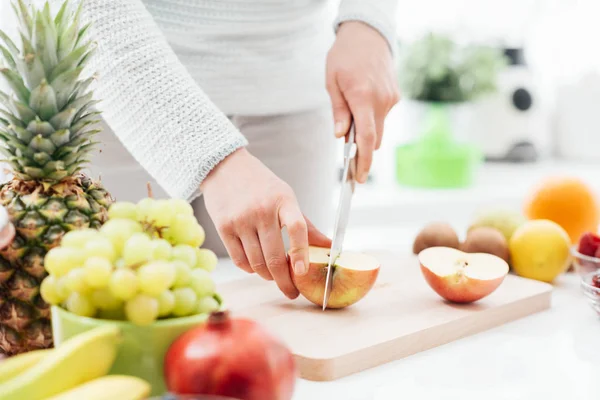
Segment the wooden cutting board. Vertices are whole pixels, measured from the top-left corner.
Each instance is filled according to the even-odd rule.
[[[523,278],[510,274],[495,292],[478,302],[467,305],[449,304],[442,299],[424,282],[416,256],[377,253],[382,265],[378,280],[371,292],[358,303],[345,309],[324,311],[301,297],[291,301],[284,297],[273,282],[266,281],[255,275],[221,285],[219,289],[233,315],[249,317],[258,321],[287,344],[296,358],[302,379],[318,381],[333,380],[457,340],[549,308],[551,301],[552,285]]]

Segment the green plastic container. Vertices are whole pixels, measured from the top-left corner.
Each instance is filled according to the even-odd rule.
[[[456,141],[453,136],[451,131],[447,108],[442,104],[431,103],[429,107],[426,128],[418,141],[412,143],[396,147],[396,179],[399,184],[408,186],[428,188],[460,188],[470,186],[474,181],[479,166],[483,161],[483,154],[476,146]]]
[[[152,385],[151,396],[163,396],[167,391],[163,374],[163,361],[166,353],[172,342],[185,332],[205,322],[209,314],[202,314],[186,317],[160,320],[151,325],[142,327],[123,321],[112,321],[78,316],[54,305],[51,310],[52,316],[52,327],[55,346],[59,346],[64,341],[76,335],[100,326],[111,324],[117,325],[121,329],[122,339],[115,362],[109,373],[135,376],[145,380]]]

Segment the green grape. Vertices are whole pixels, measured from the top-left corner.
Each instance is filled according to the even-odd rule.
[[[190,286],[196,293],[200,297],[208,296],[213,294],[215,290],[215,284],[209,272],[205,270],[201,269],[194,269],[191,274]]]
[[[160,227],[166,227],[170,225],[175,215],[175,211],[172,206],[168,200],[157,200],[154,205],[150,218],[155,226]]]
[[[179,260],[184,262],[193,268],[197,262],[197,257],[196,252],[194,248],[188,245],[182,244],[173,247],[172,256],[172,260]]]
[[[85,283],[92,288],[103,288],[107,286],[110,280],[112,271],[112,265],[107,259],[100,257],[92,257],[87,259],[84,265],[85,279]]]
[[[210,272],[214,271],[216,269],[218,262],[218,258],[216,254],[212,250],[208,249],[195,248],[196,256],[197,259],[196,268],[200,268]]]
[[[120,254],[127,239],[135,233],[142,232],[142,227],[138,222],[128,219],[124,219],[113,219],[106,222],[100,229],[103,236],[109,239],[118,254]]]
[[[73,292],[78,292],[82,294],[87,294],[91,290],[90,286],[86,282],[86,270],[83,268],[77,268],[70,271],[65,277],[65,284],[68,289]]]
[[[64,299],[60,294],[57,285],[57,278],[49,274],[42,282],[40,288],[40,293],[43,300],[47,303],[51,305],[56,305],[61,303]]]
[[[125,262],[123,258],[120,258],[115,261],[114,265],[116,269],[120,269],[125,268],[127,267]]]
[[[68,298],[71,293],[69,289],[66,284],[67,280],[66,276],[64,276],[57,279],[56,280],[56,289],[57,293],[62,300],[63,301]]]
[[[77,315],[87,317],[93,317],[96,313],[96,309],[93,305],[91,301],[85,296],[76,292],[72,292],[69,296],[66,301],[66,306],[67,310]]]
[[[202,227],[198,223],[194,216],[184,215],[177,215],[169,228],[165,230],[164,237],[173,244],[186,244],[195,247],[200,247],[204,241],[205,237],[205,233]]]
[[[125,303],[125,312],[128,320],[134,324],[140,326],[146,326],[151,324],[158,318],[159,304],[157,299],[147,295],[139,294]]]
[[[192,216],[194,213],[193,207],[185,200],[181,199],[170,199],[170,204],[172,208],[175,212],[175,214],[186,215]]]
[[[99,232],[97,230],[90,228],[83,229],[78,229],[67,232],[62,238],[60,244],[61,247],[67,247],[76,249],[80,249],[84,248],[85,244],[89,241],[99,236]]]
[[[172,246],[167,240],[163,239],[153,239],[152,242],[152,259],[157,260],[169,260],[172,255]]]
[[[94,290],[91,294],[91,299],[92,303],[96,308],[101,309],[108,310],[122,308],[122,301],[113,295],[109,289],[105,288],[106,289],[100,289]]]
[[[191,276],[192,268],[186,263],[180,260],[176,260],[171,262],[175,270],[176,274],[175,282],[173,283],[173,287],[188,287],[191,280]]]
[[[197,301],[197,306],[196,313],[200,314],[209,313],[216,311],[221,307],[215,298],[211,296],[206,296],[201,298]]]
[[[152,253],[152,241],[149,236],[143,233],[135,233],[127,240],[123,248],[122,256],[127,267],[132,267],[144,263],[149,260]]]
[[[118,256],[115,248],[112,243],[107,237],[100,236],[91,240],[86,243],[84,249],[87,257],[101,257],[111,262],[115,262]]]
[[[156,205],[156,201],[151,198],[144,198],[137,203],[136,210],[136,217],[138,221],[143,222],[152,222],[152,217],[154,213],[154,209]]]
[[[118,307],[120,308],[105,310],[103,309],[99,310],[97,317],[101,319],[117,321],[125,321],[127,317],[126,316],[125,312],[124,307]]]
[[[172,290],[175,298],[175,305],[172,311],[173,315],[180,317],[189,315],[195,312],[197,297],[196,293],[190,288],[179,288]]]
[[[47,272],[57,277],[61,277],[67,274],[72,269],[81,266],[85,258],[85,254],[82,250],[73,248],[63,247],[55,247],[48,251],[44,259],[44,266]]]
[[[139,267],[137,274],[138,275],[139,287],[142,292],[149,295],[156,296],[171,287],[176,277],[176,271],[170,263],[162,261],[155,261]]]
[[[123,300],[128,300],[134,297],[138,291],[138,283],[137,274],[133,271],[129,269],[119,269],[112,273],[109,284],[109,288],[112,294],[117,298]]]
[[[158,298],[159,306],[159,317],[163,317],[167,316],[171,313],[175,306],[175,297],[173,293],[169,290],[165,290],[160,294]]]
[[[135,203],[120,201],[112,204],[108,211],[108,215],[109,219],[125,218],[135,220],[137,216],[137,211]]]

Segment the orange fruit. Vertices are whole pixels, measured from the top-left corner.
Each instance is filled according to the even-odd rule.
[[[592,189],[585,183],[579,179],[572,177],[553,177],[543,181],[532,193],[525,203],[524,213],[530,219],[545,219],[553,221],[561,226],[568,234],[572,243],[577,243],[582,235],[587,232],[596,232],[600,221],[600,210],[598,200]]]

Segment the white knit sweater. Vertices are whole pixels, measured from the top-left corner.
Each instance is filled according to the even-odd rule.
[[[348,20],[360,20],[374,26],[394,48],[396,0],[342,0],[335,16],[330,13],[334,4],[327,0],[84,0],[84,22],[92,22],[90,34],[99,46],[89,66],[99,77],[95,90],[104,118],[130,153],[156,180],[170,196],[191,200],[199,194],[199,185],[215,165],[235,150],[247,144],[246,139],[227,119],[228,114],[258,115],[299,111],[328,104],[324,78],[326,53],[332,43],[334,33],[339,23]],[[64,0],[50,0],[55,6]],[[41,0],[29,0],[40,5]]]

